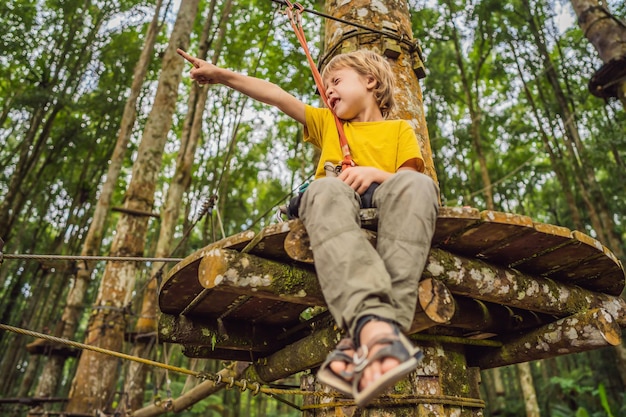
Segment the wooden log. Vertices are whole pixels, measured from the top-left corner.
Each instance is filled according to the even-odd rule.
[[[285,238],[284,245],[285,252],[289,255],[291,259],[301,262],[312,264],[314,262],[312,250],[310,246],[310,240],[302,221],[298,220],[292,226],[290,231]]]
[[[255,297],[262,297],[287,301],[311,306],[324,305],[323,296],[315,272],[310,268],[305,268],[273,261],[244,253],[225,249],[215,249],[208,252],[201,261],[198,270],[198,280],[204,288],[226,290],[239,293],[247,293],[253,292]]]
[[[159,307],[164,313],[175,314],[180,313],[202,293],[203,288],[199,283],[197,279],[197,272],[200,261],[206,253],[213,249],[221,247],[235,249],[242,249],[256,234],[251,231],[246,231],[233,236],[228,237],[205,247],[184,258],[184,260],[174,265],[167,275],[159,290]]]
[[[230,358],[237,360],[245,360],[254,362],[243,377],[250,380],[265,383],[269,383],[292,375],[299,372],[319,366],[333,349],[341,338],[341,332],[334,326],[330,325],[321,328],[271,354],[261,358],[249,354],[247,358]],[[184,352],[186,356],[203,358],[214,357],[214,350],[209,346],[186,346]]]
[[[242,377],[261,382],[268,383],[280,379],[285,378],[295,373],[309,369],[313,369],[321,364],[329,353],[333,350],[342,336],[339,330],[333,326],[327,326],[319,329],[307,336],[267,357],[257,361],[245,371]]]
[[[415,316],[410,329],[408,333],[415,333],[437,325],[445,324],[449,324],[456,311],[456,304],[451,292],[441,281],[430,278],[420,280],[418,287],[418,301]]]
[[[553,316],[482,301],[466,297],[455,295],[441,281],[430,278],[425,278],[420,281],[418,291],[418,302],[415,317],[409,335],[432,327],[441,325],[468,330],[464,335],[475,337],[487,337],[496,334],[512,332],[539,326],[557,320]]]
[[[152,417],[168,413],[176,413],[181,412],[189,408],[193,405],[225,387],[224,383],[217,384],[211,380],[207,380],[202,382],[179,397],[173,400],[168,399],[164,400],[159,404],[151,404],[145,407],[135,411],[130,414],[133,417]],[[231,366],[220,371],[216,374],[224,378],[239,378],[248,365],[244,363],[236,363]]]
[[[498,334],[516,332],[522,330],[537,327],[555,321],[557,317],[522,309],[502,305],[460,296],[453,296],[457,307],[454,315],[450,320],[449,325],[469,331],[463,334],[467,337],[484,337],[490,334]]]
[[[590,291],[577,286],[560,283],[549,279],[529,276],[518,271],[489,264],[476,259],[469,259],[438,249],[432,249],[423,276],[441,280],[454,295],[462,295],[482,300],[561,317],[573,314],[586,309],[603,308],[617,320],[621,327],[626,327],[626,301],[619,297]]]
[[[534,360],[550,358],[560,355],[586,351],[608,346],[615,346],[621,344],[621,329],[611,314],[602,309],[591,309],[562,319],[517,337],[513,337],[506,340],[503,346],[497,349],[482,349],[478,351],[468,350],[468,364],[486,369]]]
[[[239,322],[235,325],[230,326],[226,322],[225,327],[229,334],[226,338],[224,332],[215,319],[201,318],[194,317],[192,320],[182,316],[163,314],[159,318],[159,339],[164,342],[181,343],[188,345],[209,346],[209,351],[205,357],[248,360],[252,357],[264,356],[270,352],[278,335],[276,331],[265,326],[255,325],[251,323]]]

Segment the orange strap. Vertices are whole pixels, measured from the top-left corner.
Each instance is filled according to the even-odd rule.
[[[347,139],[341,121],[329,105],[325,89],[322,78],[313,60],[309,49],[307,43],[302,25],[302,14],[304,7],[298,3],[292,3],[288,0],[284,0],[287,5],[286,13],[290,21],[290,23],[306,55],[308,61],[317,87],[324,103],[330,110],[334,116],[335,122],[339,136],[340,145],[344,158],[340,165],[342,171],[355,165],[351,155]]]

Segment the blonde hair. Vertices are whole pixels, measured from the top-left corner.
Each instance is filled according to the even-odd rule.
[[[358,51],[337,55],[324,67],[322,74],[322,78],[326,78],[331,72],[344,68],[351,68],[361,75],[366,76],[371,76],[378,82],[373,91],[375,99],[382,114],[386,118],[395,105],[393,94],[395,83],[391,67],[387,61],[381,55],[369,50],[358,50]]]

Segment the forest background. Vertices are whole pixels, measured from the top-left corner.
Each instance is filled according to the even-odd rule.
[[[154,286],[162,262],[139,262],[128,273],[120,306],[106,305],[107,263],[9,257],[18,254],[97,255],[115,254],[154,257],[183,257],[223,236],[273,223],[275,209],[313,175],[315,151],[301,142],[302,128],[281,114],[218,85],[201,89],[187,78],[189,66],[167,52],[171,40],[220,65],[268,79],[311,104],[319,101],[302,51],[278,5],[269,0],[185,0],[181,2],[122,0],[16,0],[0,4],[0,24],[6,30],[0,41],[0,230],[5,256],[0,268],[0,323],[83,341],[96,314],[115,309],[124,333],[153,327],[155,317],[141,313],[154,307]],[[624,262],[626,116],[621,102],[592,97],[586,85],[603,62],[577,25],[570,2],[537,0],[494,1],[418,0],[409,2],[415,38],[420,40],[428,73],[422,83],[429,134],[444,205],[473,207],[527,215],[535,220],[579,230],[599,239]],[[626,375],[613,349],[602,350],[531,363],[531,384],[542,416],[626,416]],[[67,397],[77,371],[77,360],[29,353],[30,336],[0,332],[0,398]],[[129,363],[116,360],[115,379],[101,410],[130,410],[187,392],[196,382],[183,376],[150,369],[140,377],[141,387],[128,385]],[[527,402],[517,366],[483,372],[483,397],[487,402],[486,415],[525,416]],[[300,415],[286,404],[267,398],[226,390],[195,405],[182,415]],[[113,246],[123,217],[131,211],[151,213],[134,233],[141,241],[132,254]],[[217,371],[223,364],[185,358],[177,346],[149,346],[150,357],[188,368]],[[308,13],[304,22],[314,55],[318,57],[324,18]],[[603,3],[623,28],[626,6],[621,0]],[[0,402],[2,415],[23,415],[28,407]],[[154,182],[140,193],[133,189],[132,177]],[[136,352],[137,345],[126,341],[118,347],[125,352]],[[303,5],[322,11],[322,2]],[[137,173],[137,160],[148,161]],[[187,28],[176,19],[185,16]],[[129,209],[131,199],[142,201]],[[58,411],[62,404],[45,406]]]

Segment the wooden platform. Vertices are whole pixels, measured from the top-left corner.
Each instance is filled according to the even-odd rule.
[[[550,330],[550,326],[569,325],[563,321],[581,314],[586,319],[609,323],[598,331],[608,344],[618,343],[620,327],[626,327],[626,303],[619,296],[624,288],[625,278],[623,266],[611,251],[590,236],[561,227],[534,222],[525,216],[466,208],[442,207],[440,212],[429,258],[420,287],[420,300],[412,331],[433,336],[442,335],[468,339],[490,339],[510,348],[525,337]],[[159,326],[160,341],[184,344],[186,355],[192,356],[254,361],[272,354],[320,329],[332,327],[333,323],[324,308],[324,301],[317,282],[307,235],[300,221],[296,220],[268,226],[259,233],[244,232],[220,241],[195,252],[173,267],[160,287],[159,302],[162,313]],[[495,348],[474,347],[470,349],[470,362],[482,367],[500,366],[508,360],[486,360],[498,356]],[[376,209],[361,211],[363,230],[375,244]],[[545,353],[528,351],[526,360],[545,357]],[[550,356],[576,350],[561,348]],[[590,348],[601,342],[594,341],[584,345]]]

